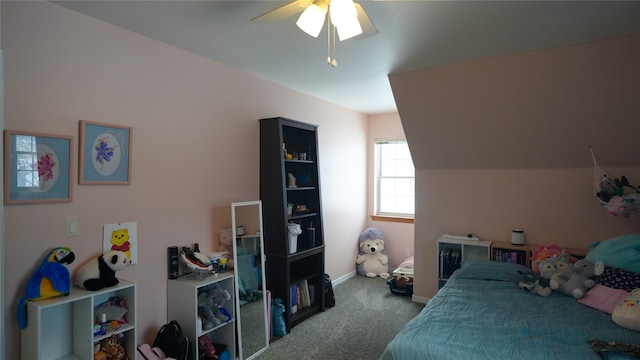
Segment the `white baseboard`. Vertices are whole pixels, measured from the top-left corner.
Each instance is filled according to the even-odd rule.
[[[412,296],[412,300],[413,302],[422,303],[426,305],[430,300],[431,298],[424,297],[413,295]]]
[[[356,271],[352,271],[354,272],[348,273],[334,280],[332,280],[332,286],[334,286],[343,282],[350,278],[355,276],[357,272]]]

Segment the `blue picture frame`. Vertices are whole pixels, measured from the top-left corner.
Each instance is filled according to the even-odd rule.
[[[84,120],[80,120],[79,173],[79,184],[106,184],[127,185],[131,183],[131,157],[132,131],[131,127]]]
[[[73,136],[57,135],[33,132],[4,130],[4,205],[43,203],[72,202],[72,189],[71,174],[72,170],[71,151],[73,144]]]

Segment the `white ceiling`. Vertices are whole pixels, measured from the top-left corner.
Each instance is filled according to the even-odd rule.
[[[251,19],[288,2],[284,1],[188,1],[182,0],[166,1],[83,0],[79,1],[54,1],[60,5],[203,56],[297,90],[366,114],[390,112],[397,110],[387,74],[419,69],[485,57],[532,50],[636,33],[640,33],[640,1],[359,1],[380,32],[366,39],[341,41],[336,47],[338,66],[333,68],[326,64],[327,52],[326,28],[317,39],[308,36],[295,26],[296,16],[275,24],[255,24]]]

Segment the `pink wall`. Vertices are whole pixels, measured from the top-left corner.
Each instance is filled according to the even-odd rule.
[[[400,118],[397,112],[388,114],[370,115],[369,118],[368,140],[367,147],[368,154],[367,183],[368,188],[367,195],[367,210],[369,215],[374,215],[374,194],[375,188],[374,179],[374,145],[376,139],[384,139],[405,138],[405,136]],[[414,251],[414,224],[394,222],[376,221],[369,219],[369,226],[377,228],[381,230],[385,236],[387,254],[390,258],[392,267],[396,267],[405,260],[405,249],[409,249],[412,256]]]
[[[132,184],[127,186],[77,185],[77,171],[73,172],[73,203],[5,206],[4,266],[12,272],[4,281],[4,306],[2,315],[5,320],[6,359],[18,359],[19,335],[15,314],[17,300],[23,295],[25,283],[46,251],[54,246],[65,245],[74,249],[77,259],[70,267],[73,272],[79,264],[101,253],[102,226],[109,223],[136,221],[138,225],[139,263],[118,273],[120,277],[138,283],[138,342],[149,342],[166,319],[166,247],[172,245],[187,245],[198,241],[203,252],[212,251],[220,229],[231,225],[230,202],[259,199],[259,118],[281,116],[318,124],[325,219],[326,271],[335,278],[353,271],[356,250],[353,245],[366,221],[366,160],[367,126],[366,116],[283,87],[47,2],[2,2],[2,41],[5,59],[5,129],[74,135],[77,145],[78,121],[84,119],[131,126],[134,130]],[[80,216],[80,237],[65,238],[66,216]]]
[[[640,94],[640,35],[539,51],[484,59],[389,76],[417,170],[415,246],[417,256],[414,295],[425,299],[434,295],[437,289],[435,240],[442,234],[476,233],[484,240],[508,241],[512,227],[523,227],[530,243],[557,244],[583,248],[595,241],[622,234],[640,232],[640,218],[610,218],[593,196],[593,171],[589,145],[593,145],[601,163],[615,178],[625,174],[633,183],[640,184],[640,142],[636,141],[640,130],[640,110],[637,100]]]

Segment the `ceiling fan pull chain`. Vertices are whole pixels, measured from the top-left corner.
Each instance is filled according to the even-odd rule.
[[[330,36],[331,20],[330,16],[328,13],[327,30],[327,64],[330,65],[331,65],[331,50],[330,52],[331,46]]]
[[[337,27],[333,26],[333,59],[331,63],[332,68],[337,66],[336,53],[336,28]]]

